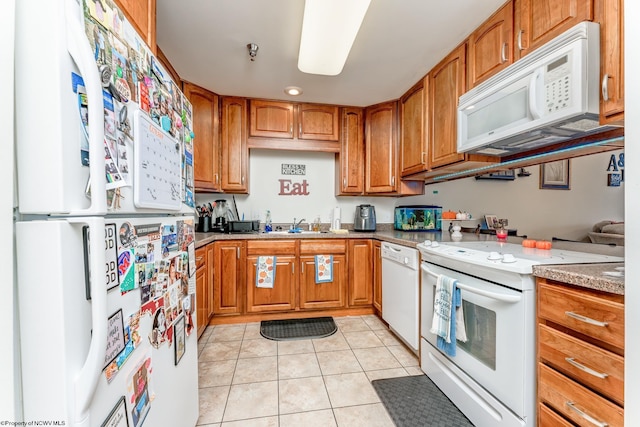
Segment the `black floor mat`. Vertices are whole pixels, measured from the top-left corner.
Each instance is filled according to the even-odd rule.
[[[262,321],[260,327],[260,332],[263,337],[273,340],[289,340],[306,339],[327,337],[333,334],[337,331],[337,327],[332,317],[319,317],[317,318],[291,319],[282,320]]]
[[[372,384],[384,405],[397,427],[473,427],[473,425],[426,375],[413,376],[374,380]]]

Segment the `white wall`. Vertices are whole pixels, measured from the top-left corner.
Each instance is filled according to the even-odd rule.
[[[375,205],[378,222],[391,222],[395,198],[385,197],[335,197],[335,155],[330,153],[310,153],[306,152],[259,150],[255,149],[250,151],[250,195],[235,195],[239,214],[245,213],[245,219],[259,219],[264,222],[266,209],[271,210],[273,223],[290,223],[295,218],[300,219],[305,218],[309,223],[319,215],[322,223],[328,223],[332,221],[331,213],[335,207],[341,207],[341,223],[352,223],[356,205],[367,203]],[[309,195],[278,195],[280,188],[279,179],[290,179],[295,182],[307,181]],[[306,166],[306,175],[302,176],[281,175],[281,164],[301,164]],[[219,198],[231,201],[231,195],[196,194],[196,203],[210,202]]]
[[[490,213],[509,220],[509,227],[534,238],[545,238],[558,237],[577,240],[581,240],[596,222],[606,219],[622,221],[624,217],[624,192],[623,187],[607,187],[607,168],[611,154],[620,155],[619,151],[572,159],[570,170],[570,190],[539,190],[539,166],[529,167],[530,176],[512,181],[480,180],[469,178],[426,186],[425,195],[402,198],[382,197],[335,197],[335,162],[333,154],[286,151],[252,150],[250,154],[250,195],[235,195],[240,215],[245,214],[245,219],[264,219],[266,210],[270,209],[274,223],[289,223],[295,218],[312,221],[318,214],[323,222],[330,222],[332,209],[337,206],[342,210],[341,219],[343,223],[352,223],[356,205],[367,203],[375,205],[378,223],[391,223],[394,206],[406,204],[431,204],[441,206],[445,209],[469,211],[475,219]],[[296,182],[307,179],[309,195],[278,195],[280,188],[279,179],[291,179]],[[281,167],[283,163],[305,164],[306,176],[281,176]],[[197,194],[196,203],[208,202],[220,198],[231,200],[231,195]]]
[[[625,284],[630,284],[625,289],[625,397],[625,427],[640,426],[640,380],[640,360],[638,356],[640,352],[640,344],[635,329],[640,323],[640,311],[634,306],[640,299],[640,287],[636,286],[640,281],[640,266],[637,262],[640,251],[640,222],[633,220],[640,215],[640,170],[637,166],[640,162],[640,147],[637,143],[640,138],[640,99],[637,95],[640,91],[640,79],[635,72],[640,68],[640,50],[636,48],[625,49],[625,121],[626,155],[628,164],[636,166],[629,169],[625,177],[625,194],[627,223],[625,232],[626,236],[625,259],[631,261],[625,264],[626,272]],[[640,28],[637,24],[640,20],[640,2],[634,1],[628,1],[625,5],[625,38],[628,46],[633,46],[633,41],[640,39]]]
[[[0,127],[3,131],[0,147],[0,156],[9,167],[0,168],[0,180],[2,187],[0,194],[0,233],[3,237],[0,241],[0,269],[3,273],[3,279],[0,283],[0,323],[4,326],[5,344],[0,354],[0,416],[2,420],[15,421],[21,419],[20,403],[19,348],[16,302],[13,257],[13,198],[14,178],[13,161],[6,161],[13,158],[13,128],[14,108],[13,85],[8,83],[13,82],[15,11],[15,0],[10,0],[3,3],[3,12],[0,16],[0,55],[3,59],[0,63],[0,81],[4,82],[3,95],[0,99]]]
[[[487,214],[493,214],[509,220],[509,228],[517,230],[519,235],[527,235],[532,238],[547,239],[558,237],[575,240],[582,239],[595,223],[604,220],[622,221],[624,217],[624,184],[620,187],[608,187],[606,170],[613,153],[617,159],[621,151],[611,152],[571,159],[570,164],[570,190],[561,190],[539,189],[539,166],[524,168],[532,174],[527,177],[516,177],[515,181],[491,180],[479,180],[468,178],[426,186],[425,195],[403,199],[404,203],[418,203],[441,205],[444,209],[468,211],[475,219]]]

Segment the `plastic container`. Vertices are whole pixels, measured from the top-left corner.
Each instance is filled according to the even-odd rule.
[[[394,217],[394,229],[404,231],[441,231],[441,223],[442,207],[433,205],[409,205],[405,206],[399,206],[395,208]]]

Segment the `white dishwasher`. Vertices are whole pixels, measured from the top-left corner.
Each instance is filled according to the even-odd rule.
[[[419,283],[420,279],[419,264],[419,253],[416,249],[385,242],[381,244],[382,268],[382,316],[392,330],[408,345],[417,352],[419,344]]]

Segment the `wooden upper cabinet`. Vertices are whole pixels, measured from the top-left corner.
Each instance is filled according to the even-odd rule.
[[[457,152],[457,113],[458,99],[465,91],[465,73],[466,43],[462,43],[429,72],[429,95],[428,99],[429,109],[429,168],[436,168],[465,160],[465,155]]]
[[[309,140],[335,141],[339,141],[339,108],[336,106],[312,104],[300,104],[298,107],[298,138]]]
[[[116,4],[125,13],[127,20],[131,22],[133,26],[138,32],[152,51],[153,54],[156,54],[156,0],[115,0]]]
[[[510,0],[470,35],[468,42],[468,58],[467,69],[469,89],[474,88],[477,84],[505,68],[513,62],[513,4]]]
[[[427,170],[427,137],[428,133],[426,132],[428,120],[427,114],[428,108],[427,102],[428,82],[428,78],[424,78],[410,89],[400,100],[400,114],[401,138],[400,143],[401,163],[400,168],[402,177],[408,176],[415,173]]]
[[[294,107],[292,103],[285,102],[258,100],[250,100],[250,122],[249,135],[252,137],[264,137],[293,139],[294,135]]]
[[[597,20],[600,24],[601,66],[601,85],[600,114],[601,124],[615,124],[620,125],[624,124],[624,25],[623,0],[601,0],[597,3]]]
[[[237,193],[248,193],[248,182],[249,176],[248,161],[246,104],[246,99],[234,97],[222,97],[221,147],[221,158],[222,182],[221,186],[223,191]]]
[[[593,0],[514,0],[515,34],[514,32],[515,45],[514,52],[516,60],[526,55],[578,23],[586,20],[590,21],[594,19],[594,9]]]
[[[395,101],[375,105],[366,109],[365,118],[365,144],[366,150],[365,189],[366,193],[390,193],[396,191],[396,178],[398,166],[397,157],[397,105]]]
[[[304,103],[300,104],[283,101],[253,99],[249,101],[249,148],[277,149],[326,152],[339,152],[340,122],[339,107],[330,105]]]
[[[219,99],[217,95],[202,88],[187,82],[183,82],[183,92],[192,105],[194,141],[194,184],[196,191],[205,192],[221,192],[220,171],[219,144],[219,112],[218,107]]]
[[[364,180],[365,158],[363,115],[363,110],[360,108],[343,108],[341,114],[341,147],[336,156],[336,195],[347,195],[362,194],[364,190]]]

